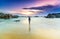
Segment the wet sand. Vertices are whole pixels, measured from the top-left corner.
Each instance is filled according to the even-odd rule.
[[[29,28],[28,22],[26,18],[25,17],[22,21],[15,23],[17,22],[12,22],[8,20],[5,22],[0,23],[0,39],[60,39],[60,19],[52,19],[38,18],[30,18],[32,19],[31,22],[31,27],[30,25],[31,29],[30,33],[28,28]],[[37,22],[37,20],[38,20],[38,21]]]

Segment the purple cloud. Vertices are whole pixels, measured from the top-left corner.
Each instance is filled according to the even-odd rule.
[[[33,9],[40,10],[44,10],[46,12],[60,12],[60,6],[56,5],[57,6],[50,5],[46,5],[48,6],[43,6],[37,7],[25,8],[23,9]]]

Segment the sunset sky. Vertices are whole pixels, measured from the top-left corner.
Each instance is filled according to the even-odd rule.
[[[45,14],[43,15],[50,13],[55,13],[60,12],[60,0],[0,0],[0,12],[6,12],[4,13],[10,12],[8,13],[13,13],[26,14],[27,12],[27,15],[31,14],[35,14],[38,15],[36,14],[42,15],[39,13]]]

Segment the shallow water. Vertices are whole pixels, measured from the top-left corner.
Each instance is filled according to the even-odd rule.
[[[48,19],[49,18],[36,17],[31,17],[31,22],[30,29],[31,29],[29,33],[29,27],[28,18],[26,17],[19,17],[21,18],[12,19],[8,19],[6,20],[0,19],[0,39],[60,39],[60,18]],[[21,20],[17,22],[15,20]]]

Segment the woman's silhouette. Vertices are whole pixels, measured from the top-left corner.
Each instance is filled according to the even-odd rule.
[[[31,29],[30,26],[31,19],[29,15],[28,17],[29,27],[29,33]]]

